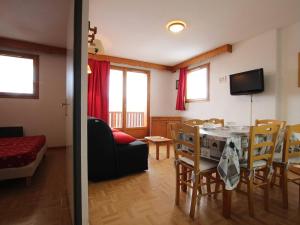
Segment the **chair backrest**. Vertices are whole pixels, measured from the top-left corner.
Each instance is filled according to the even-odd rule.
[[[296,124],[298,125],[288,125],[286,128],[285,138],[284,145],[284,149],[283,160],[284,162],[288,162],[291,158],[300,158],[300,124]]]
[[[262,120],[256,120],[255,123],[256,126],[265,125],[271,124],[275,125],[279,125],[281,130],[282,129],[286,126],[286,121],[277,120],[269,119],[264,119]]]
[[[207,122],[207,120],[193,119],[189,120],[187,120],[183,122],[185,125],[192,126],[200,126]]]
[[[223,128],[224,126],[224,119],[213,118],[209,119],[205,122],[214,124],[218,125],[218,124],[222,126]]]
[[[251,125],[250,132],[249,141],[248,162],[248,169],[252,169],[254,165],[254,162],[260,160],[264,160],[266,161],[268,166],[271,166],[273,158],[274,151],[278,135],[279,129],[279,125],[275,125],[271,124],[270,125],[252,126]]]
[[[256,126],[266,125],[271,124],[280,126],[279,134],[278,135],[277,142],[275,146],[275,152],[280,154],[280,157],[283,158],[283,154],[284,154],[282,150],[283,149],[283,145],[285,133],[286,121],[277,120],[271,119],[265,119],[261,120],[256,120],[255,123]]]
[[[172,132],[171,132],[173,140],[174,145],[175,157],[176,160],[180,160],[182,156],[183,157],[193,161],[195,173],[199,171],[200,153],[200,140],[199,127],[197,126],[191,126],[184,124],[174,124],[172,127]]]

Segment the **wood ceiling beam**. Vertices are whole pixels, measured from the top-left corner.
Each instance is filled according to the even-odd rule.
[[[124,58],[106,55],[100,55],[90,54],[89,52],[89,58],[91,58],[97,60],[104,60],[119,64],[124,64],[132,66],[147,68],[153,69],[162,70],[172,71],[172,66],[168,66],[159,64],[151,63],[143,61],[135,60]]]
[[[169,66],[141,61],[118,57],[106,55],[97,55],[89,53],[89,58],[91,58],[97,60],[104,60],[119,64],[124,64],[132,66],[162,70],[168,70],[166,71],[176,72],[178,69],[190,66],[197,63],[211,58],[224,53],[231,53],[232,51],[232,45],[228,44],[224,45],[214,49],[198,55],[194,57],[184,61],[183,62],[173,66]]]
[[[0,49],[5,50],[20,50],[24,51],[37,52],[49,54],[53,54],[66,55],[66,48],[59,47],[41,44],[25,41],[7,38],[3,37],[0,37]]]
[[[226,53],[231,53],[232,51],[232,45],[228,44],[224,45],[214,49],[198,55],[182,62],[174,66],[173,65],[172,71],[175,72],[179,69],[181,68],[188,67],[199,62],[206,60],[221,54]]]

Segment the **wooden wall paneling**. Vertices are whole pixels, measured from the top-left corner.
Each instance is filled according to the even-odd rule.
[[[25,41],[13,39],[8,38],[0,37],[0,49],[5,50],[25,51],[34,52],[39,52],[49,54],[53,54],[66,55],[66,48],[59,47],[36,43]]]
[[[151,117],[151,136],[160,136],[164,137],[171,138],[170,125],[172,123],[179,123],[182,121],[182,117],[174,116],[155,116]]]

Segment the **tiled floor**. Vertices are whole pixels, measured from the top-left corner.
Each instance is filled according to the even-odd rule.
[[[59,149],[57,150],[48,150],[36,173],[32,179],[32,184],[27,187],[24,179],[21,179],[5,181],[0,181],[0,225],[71,225],[70,219],[67,198],[65,180],[65,153],[64,149]]]
[[[281,195],[278,188],[272,188],[270,198],[270,212],[265,212],[263,204],[263,193],[260,189],[255,191],[255,217],[251,218],[248,213],[247,200],[246,196],[236,192],[233,193],[232,210],[232,218],[228,220],[222,216],[222,196],[220,193],[217,198],[205,196],[201,198],[200,203],[196,209],[196,217],[193,221],[188,217],[190,200],[190,194],[186,199],[186,194],[182,193],[179,207],[175,206],[174,202],[175,198],[175,171],[173,158],[167,160],[162,150],[159,162],[155,158],[155,148],[151,148],[149,159],[149,169],[148,171],[109,181],[95,183],[89,182],[89,201],[90,225],[108,224],[113,225],[152,225],[157,224],[166,225],[170,224],[179,225],[193,224],[210,225],[236,225],[240,224],[279,225],[300,225],[300,210],[298,207],[298,187],[291,184],[289,188],[289,210],[282,209]]]

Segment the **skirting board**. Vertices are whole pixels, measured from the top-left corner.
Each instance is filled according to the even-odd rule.
[[[65,150],[66,148],[66,146],[51,146],[53,147],[48,147],[48,150]]]

